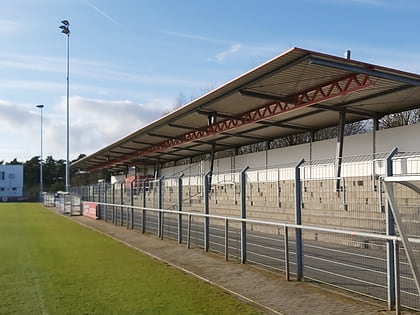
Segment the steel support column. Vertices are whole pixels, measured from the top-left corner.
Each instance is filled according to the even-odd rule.
[[[210,169],[209,184],[209,188],[211,188],[212,176],[214,167],[215,151],[215,143],[212,143],[211,147],[210,160]]]
[[[372,140],[372,187],[374,191],[377,191],[377,187],[376,182],[377,178],[376,173],[376,160],[375,162],[377,150],[376,145],[376,133],[379,129],[379,119],[380,118],[376,117],[372,119],[373,121]]]
[[[345,112],[341,112],[340,111],[339,116],[338,134],[337,137],[336,158],[336,191],[339,192],[341,187],[341,179],[340,181],[341,176],[342,160],[343,154],[344,140],[345,118]]]

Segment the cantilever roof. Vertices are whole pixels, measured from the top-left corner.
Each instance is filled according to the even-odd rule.
[[[153,163],[158,159],[162,162],[176,160],[211,152],[212,147],[218,151],[273,139],[293,134],[337,125],[340,112],[345,112],[345,120],[350,122],[420,107],[420,76],[415,74],[324,54],[298,48],[293,48],[161,118],[88,156],[73,163],[72,167],[90,171],[105,168],[113,170],[124,169],[128,166]]]

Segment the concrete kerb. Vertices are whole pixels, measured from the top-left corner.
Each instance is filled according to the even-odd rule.
[[[137,231],[130,230],[81,216],[71,217],[58,213],[50,208],[46,208],[83,226],[93,230],[113,239],[139,252],[208,283],[268,314],[301,314],[305,313],[318,314],[341,314],[345,313],[360,314],[395,314],[395,311],[386,311],[386,305],[364,297],[355,297],[350,293],[342,293],[316,284],[297,282],[284,282],[277,273],[271,284],[271,290],[268,282],[266,287],[267,275],[275,273],[248,265],[241,265],[236,263],[223,261],[223,257],[216,257],[210,253],[204,253],[200,250],[183,248],[182,245],[174,244],[169,240],[161,240],[155,237],[142,234]],[[207,275],[193,263],[185,267],[181,265],[173,255],[177,252],[189,253],[191,260],[206,260],[209,264],[208,268],[211,269]],[[229,281],[219,281],[210,279],[216,269],[228,266],[239,270],[231,274]],[[241,283],[243,274],[252,272],[264,280],[253,283]],[[153,243],[157,247],[147,246],[140,248],[139,241],[144,241],[143,245]],[[276,294],[272,293],[273,283],[277,287]],[[417,314],[419,313],[404,311],[403,314]],[[157,251],[160,256],[152,253]]]

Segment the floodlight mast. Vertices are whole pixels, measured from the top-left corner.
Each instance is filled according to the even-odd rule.
[[[66,35],[67,35],[67,107],[66,105],[67,112],[66,117],[67,121],[66,126],[66,165],[65,182],[66,192],[69,192],[70,180],[70,176],[69,153],[69,47],[70,27],[69,29],[70,24],[68,20],[62,20],[61,23],[63,24],[58,27],[60,28],[62,33]]]
[[[44,105],[42,104],[38,105],[35,106],[40,109],[41,116],[40,125],[40,186],[39,201],[43,202],[43,111]]]

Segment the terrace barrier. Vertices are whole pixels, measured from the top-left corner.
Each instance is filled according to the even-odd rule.
[[[285,271],[287,276],[293,273],[297,280],[311,279],[387,301],[390,309],[398,308],[399,304],[420,311],[420,298],[412,268],[404,246],[400,246],[402,233],[396,224],[385,192],[383,178],[403,174],[420,174],[420,153],[398,152],[395,148],[392,152],[372,155],[343,157],[341,167],[341,177],[335,177],[336,159],[317,161],[302,161],[292,164],[201,174],[185,173],[175,177],[167,176],[151,180],[134,181],[128,189],[122,184],[101,183],[93,186],[73,187],[72,192],[80,195],[83,200],[99,202],[99,219],[147,233],[153,233],[161,238],[168,237],[190,246],[201,246],[204,250],[218,251],[230,259],[236,258],[243,263],[254,263]],[[411,244],[418,244],[420,237],[420,201],[419,194],[400,187],[393,194],[397,203],[410,205],[411,216],[405,216],[404,221],[410,228],[408,238]],[[289,271],[292,265],[294,272]]]

